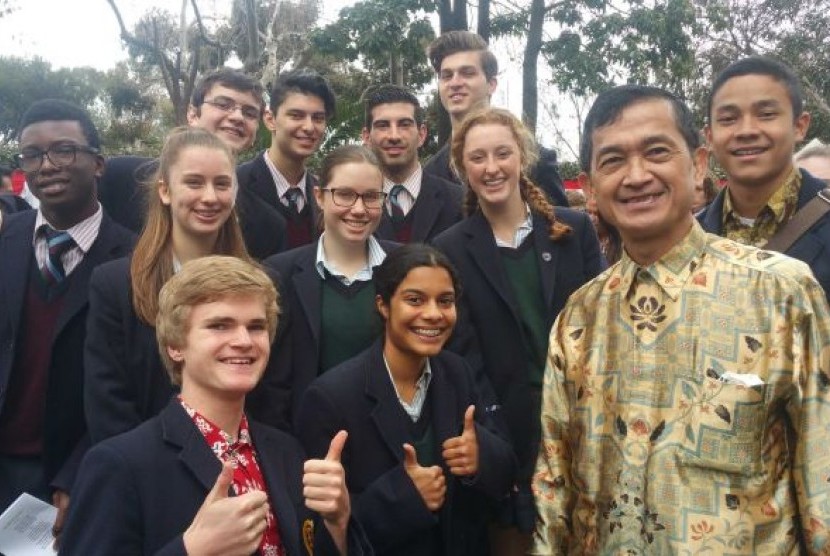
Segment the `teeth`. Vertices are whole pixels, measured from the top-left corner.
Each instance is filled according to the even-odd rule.
[[[415,330],[416,334],[425,336],[436,337],[441,334],[441,329],[431,329],[417,328]]]
[[[250,364],[254,361],[250,358],[232,358],[230,359],[226,359],[225,362],[229,364]]]
[[[655,201],[661,194],[651,194],[649,195],[639,196],[637,197],[626,199],[622,202],[627,203],[642,203]]]
[[[755,149],[740,149],[733,152],[738,155],[752,155],[759,154],[763,152],[763,149],[757,148]]]

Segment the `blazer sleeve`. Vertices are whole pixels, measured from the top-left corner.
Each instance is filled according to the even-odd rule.
[[[90,280],[89,307],[84,353],[85,376],[84,381],[84,398],[85,412],[90,438],[93,444],[120,433],[130,430],[142,422],[126,365],[127,357],[127,344],[124,331],[125,318],[124,309],[119,303],[119,288],[128,288],[128,284],[118,281],[112,272],[101,272],[109,267],[95,269]]]
[[[401,462],[379,476],[362,492],[351,496],[352,516],[359,522],[371,544],[378,553],[400,546],[401,539],[438,524],[438,517],[427,508],[411,479],[406,472]],[[306,391],[298,414],[297,427],[299,438],[310,457],[325,457],[331,440],[336,432],[346,427],[329,395],[316,382]],[[343,460],[348,484],[350,462],[365,457],[371,457],[371,454],[351,454],[347,439]]]
[[[106,443],[97,446],[88,452],[73,489],[67,522],[61,538],[61,554],[94,556],[125,555],[142,554],[141,522],[142,522],[140,497],[133,479],[133,471],[118,451]],[[161,554],[185,554],[180,534],[178,540],[182,551],[164,550]]]

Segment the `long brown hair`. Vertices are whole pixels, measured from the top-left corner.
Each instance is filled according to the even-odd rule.
[[[217,137],[204,129],[193,127],[178,127],[169,134],[162,149],[157,170],[149,181],[143,184],[148,202],[146,223],[138,240],[132,258],[130,272],[133,305],[138,318],[150,326],[155,325],[158,308],[158,296],[164,283],[174,274],[172,243],[172,214],[170,208],[162,204],[158,191],[160,183],[169,183],[171,168],[178,160],[182,152],[189,147],[205,147],[217,150],[234,165],[235,157],[228,147]],[[213,254],[228,255],[251,261],[246,249],[235,209],[219,230]],[[234,172],[234,188],[237,186]]]
[[[451,164],[466,186],[466,190],[463,208],[465,215],[470,215],[480,208],[478,198],[470,186],[463,164],[463,153],[466,136],[474,126],[492,124],[501,125],[509,129],[519,147],[521,163],[521,175],[519,181],[520,196],[529,205],[531,212],[541,215],[549,224],[549,235],[552,240],[558,240],[570,234],[572,227],[557,221],[554,208],[543,191],[528,177],[528,172],[538,159],[538,151],[535,140],[520,120],[507,110],[496,108],[487,108],[471,114],[463,121],[459,129],[453,132],[451,148]]]

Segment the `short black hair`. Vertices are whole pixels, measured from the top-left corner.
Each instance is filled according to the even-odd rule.
[[[259,82],[243,72],[236,70],[227,68],[223,68],[205,75],[201,78],[194,87],[190,101],[191,105],[197,108],[201,107],[209,90],[215,85],[221,85],[240,92],[251,93],[257,98],[261,113],[265,105],[264,97],[264,88]]]
[[[363,93],[364,111],[364,125],[367,130],[370,130],[373,122],[372,110],[379,105],[393,103],[410,103],[414,108],[414,118],[419,127],[424,121],[424,112],[417,97],[408,89],[394,84],[382,84],[384,85],[374,86],[369,88]]]
[[[427,56],[435,72],[440,73],[443,60],[448,56],[462,52],[479,52],[481,66],[487,80],[495,78],[498,73],[498,62],[496,57],[489,49],[487,42],[479,35],[470,31],[462,30],[452,30],[442,34],[434,40],[427,48]]]
[[[31,125],[45,121],[77,121],[80,126],[89,146],[100,150],[100,138],[98,132],[87,111],[77,105],[67,101],[58,99],[43,99],[32,104],[22,116],[18,129],[18,141],[24,129]]]
[[[285,100],[290,93],[298,93],[316,96],[323,101],[327,119],[333,118],[335,111],[336,102],[334,93],[329,83],[324,77],[314,70],[304,68],[283,73],[278,76],[271,91],[269,107],[272,113],[276,113],[279,107]]]
[[[665,100],[670,104],[678,130],[683,137],[690,152],[694,152],[701,144],[700,135],[695,125],[694,118],[688,106],[678,97],[672,93],[660,88],[642,85],[623,85],[602,92],[597,98],[590,109],[584,122],[580,148],[580,167],[586,174],[590,173],[593,150],[593,132],[597,129],[615,122],[626,108],[637,103],[652,100]]]
[[[716,76],[707,99],[707,118],[711,119],[714,96],[727,81],[733,78],[749,75],[759,75],[768,76],[781,83],[785,88],[790,99],[794,120],[803,112],[803,92],[798,78],[790,67],[775,59],[765,56],[750,56],[737,61],[728,66]]]
[[[436,267],[446,269],[450,276],[457,299],[462,291],[460,280],[456,268],[446,255],[432,246],[421,243],[410,243],[397,248],[388,253],[382,264],[374,270],[372,280],[377,294],[387,306],[395,292],[411,270],[420,267]]]

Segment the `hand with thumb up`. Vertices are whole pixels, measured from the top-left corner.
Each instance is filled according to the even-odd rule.
[[[256,551],[260,544],[267,522],[268,499],[266,493],[259,491],[251,491],[238,496],[228,497],[228,491],[232,483],[233,469],[230,463],[224,461],[222,469],[214,485],[188,528],[182,537],[187,554],[212,555],[246,556]]]
[[[456,476],[474,476],[478,471],[478,446],[474,420],[474,405],[470,405],[465,412],[463,429],[460,436],[447,439],[442,445],[443,449],[442,455],[452,474]]]
[[[325,459],[310,459],[305,462],[303,479],[305,503],[308,508],[320,514],[328,525],[344,531],[349,520],[350,514],[350,500],[345,480],[345,472],[341,462],[341,456],[348,434],[345,430],[341,430],[333,437]]]
[[[417,489],[429,511],[438,511],[444,503],[446,491],[446,481],[440,466],[422,467],[418,462],[415,448],[409,444],[403,444],[404,454],[404,468]]]

